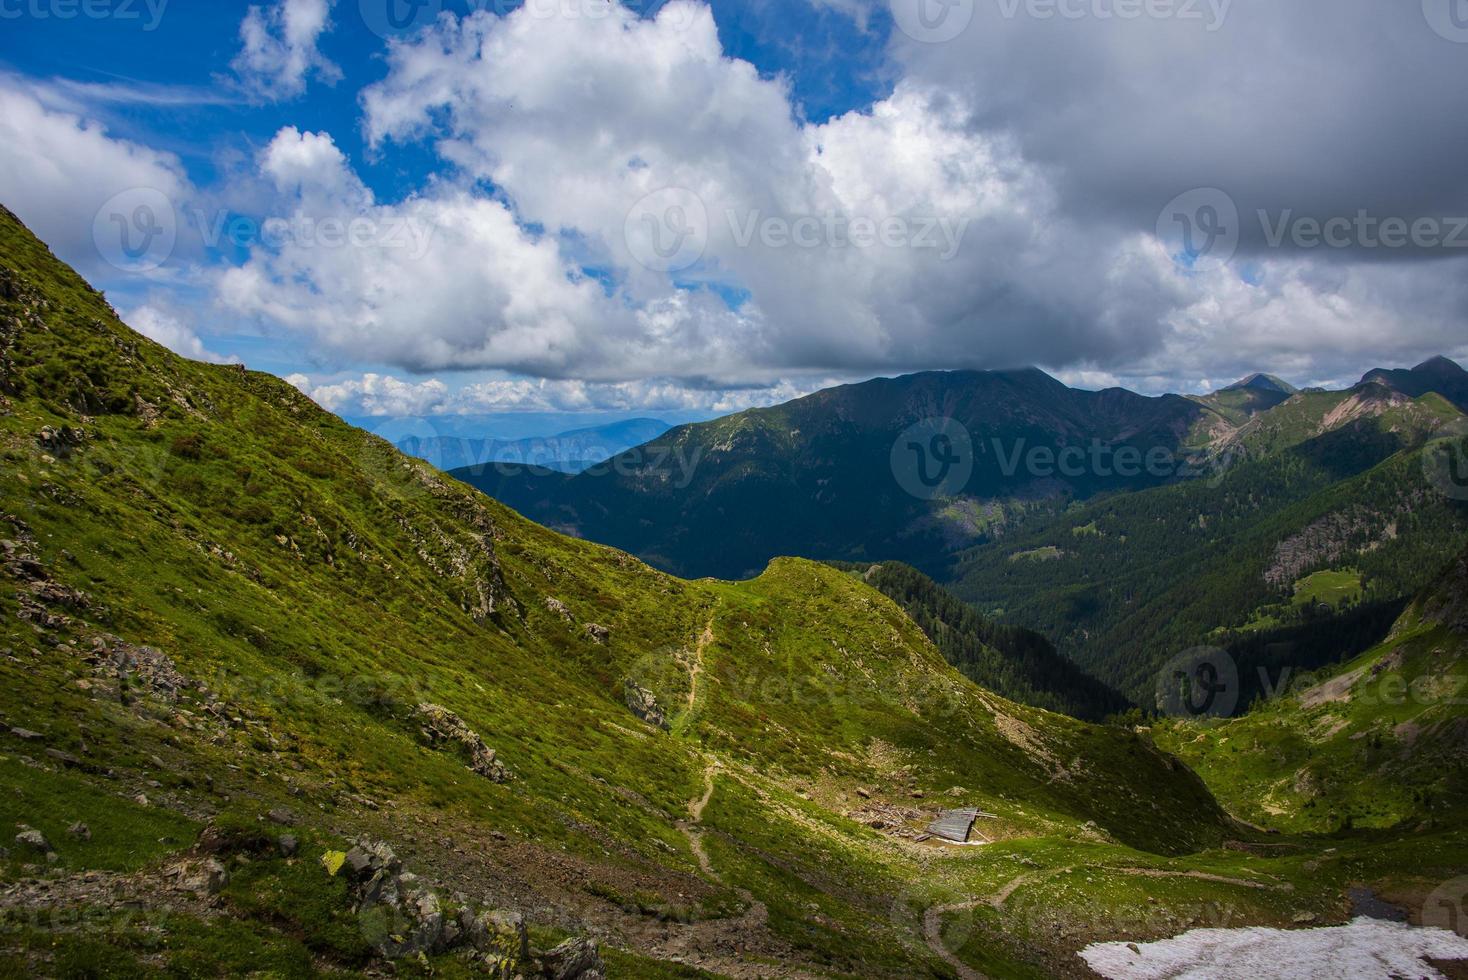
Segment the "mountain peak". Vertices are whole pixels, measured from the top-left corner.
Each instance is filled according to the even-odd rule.
[[[1468,373],[1456,362],[1442,355],[1437,355],[1412,368],[1413,373],[1419,373],[1443,375],[1457,377]]]
[[[1225,392],[1247,390],[1275,392],[1288,395],[1296,393],[1297,389],[1276,376],[1262,373],[1256,373],[1220,390]]]

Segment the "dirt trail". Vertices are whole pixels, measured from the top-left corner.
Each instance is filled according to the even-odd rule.
[[[700,679],[703,672],[706,649],[711,645],[715,638],[713,630],[714,617],[712,613],[708,622],[695,647],[693,660],[689,668],[690,676],[690,687],[687,699],[687,711],[691,713],[695,706]]]
[[[927,910],[924,916],[924,934],[927,944],[932,952],[954,969],[961,980],[987,980],[986,976],[966,964],[947,948],[942,939],[942,923],[944,916],[954,913],[970,911],[984,902],[971,901],[963,903],[931,908]]]
[[[703,796],[690,801],[688,808],[692,822],[679,824],[679,829],[688,840],[701,870],[705,875],[723,883],[713,868],[703,844],[703,833],[699,826],[704,812],[714,793],[714,776],[721,768],[716,761],[709,763],[704,773],[705,789]]]
[[[704,968],[731,978],[778,977],[803,980],[817,976],[788,963],[792,956],[785,950],[787,965],[773,968],[768,962],[755,963],[729,956],[707,953],[712,949],[741,948],[765,930],[769,916],[768,908],[745,889],[726,882],[713,865],[704,843],[703,815],[715,792],[715,777],[724,770],[719,760],[710,759],[705,770],[702,795],[690,800],[687,807],[690,819],[677,823],[677,828],[687,839],[700,869],[705,877],[737,893],[746,906],[745,912],[737,918],[689,924],[680,936],[670,938],[664,949],[675,949]]]

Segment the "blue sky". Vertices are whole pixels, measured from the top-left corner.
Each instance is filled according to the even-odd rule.
[[[1451,222],[1468,211],[1461,160],[1468,149],[1468,44],[1428,17],[1362,0],[1304,0],[1285,9],[1262,0],[1211,0],[1198,22],[1181,15],[1122,21],[1107,3],[1069,3],[1058,18],[1025,1],[958,0],[935,33],[911,0],[682,0],[623,6],[603,0],[420,0],[406,31],[382,31],[388,0],[265,0],[260,4],[129,0],[5,0],[0,58],[0,198],[106,293],[131,325],[188,356],[244,362],[291,379],[327,406],[351,416],[419,415],[697,418],[778,401],[837,382],[924,369],[1041,366],[1078,385],[1203,391],[1259,369],[1305,384],[1348,382],[1370,367],[1466,353],[1464,249],[1437,241],[1391,250],[1358,239],[1330,249],[1262,239],[1259,226],[1344,215]],[[1181,201],[1202,216],[1230,215],[1226,253],[1180,260],[1166,223]],[[139,261],[117,251],[129,222],[164,215],[170,231]]]

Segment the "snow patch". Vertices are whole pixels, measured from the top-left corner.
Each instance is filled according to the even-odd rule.
[[[1094,944],[1079,953],[1092,969],[1110,980],[1258,980],[1337,980],[1343,976],[1360,980],[1390,980],[1397,977],[1418,977],[1443,980],[1442,974],[1432,969],[1425,960],[1468,960],[1468,940],[1447,930],[1414,928],[1405,924],[1360,917],[1346,926],[1301,930],[1258,928],[1195,930],[1169,940],[1136,946],[1122,942]]]

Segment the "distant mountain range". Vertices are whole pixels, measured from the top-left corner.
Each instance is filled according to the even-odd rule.
[[[528,515],[570,533],[620,547],[677,574],[737,578],[757,573],[769,559],[785,552],[823,559],[862,561],[900,560],[945,579],[955,553],[1012,530],[1029,512],[1066,502],[1187,482],[1217,473],[1246,452],[1280,449],[1388,408],[1392,399],[1412,401],[1436,392],[1449,412],[1468,406],[1468,375],[1444,358],[1405,372],[1374,372],[1349,392],[1301,392],[1269,375],[1258,374],[1212,395],[1146,397],[1120,389],[1095,392],[1071,388],[1038,370],[930,373],[834,388],[773,408],[753,410],[710,422],[681,426],[624,454],[598,473],[571,477],[465,470],[452,474]],[[946,484],[926,487],[921,479],[943,474]]]
[[[931,572],[941,571],[948,553],[975,540],[1012,505],[1060,497],[1085,498],[1104,492],[1142,489],[1174,480],[1199,430],[1235,429],[1233,422],[1205,404],[1173,394],[1154,399],[1117,389],[1097,393],[1073,389],[1037,370],[1006,372],[929,373],[835,388],[773,408],[757,409],[707,423],[681,426],[619,458],[603,472],[569,478],[458,470],[453,475],[555,528],[621,547],[677,574],[737,578],[757,573],[780,552],[843,560],[902,560]],[[936,494],[921,479],[939,474],[946,463],[928,450],[942,447],[946,434],[925,431],[934,419],[954,420],[964,486]],[[1044,467],[1066,447],[1127,453],[1132,467]],[[1149,469],[1142,461],[1155,452],[1163,462]],[[909,446],[897,443],[910,430]]]
[[[454,435],[426,435],[418,431],[402,434],[386,432],[401,451],[429,462],[440,470],[498,468],[517,473],[524,469],[577,474],[635,447],[657,438],[672,428],[667,422],[651,419],[633,419],[592,427],[576,429],[551,436],[522,438],[513,440],[470,438]],[[408,425],[405,429],[416,430],[423,427]]]

